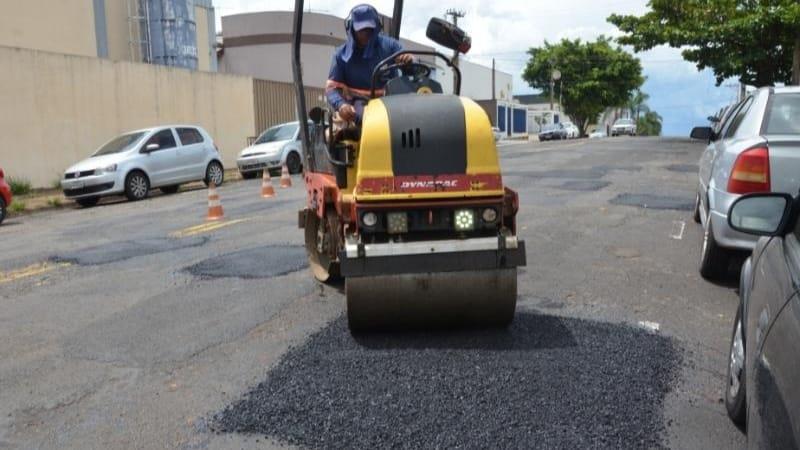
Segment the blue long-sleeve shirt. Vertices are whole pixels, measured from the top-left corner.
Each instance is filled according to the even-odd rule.
[[[352,101],[353,96],[369,98],[373,70],[382,60],[403,49],[400,42],[382,33],[378,33],[365,48],[359,48],[354,44],[354,40],[351,36],[348,43],[336,48],[333,56],[326,89],[326,95],[328,102],[334,110],[338,110],[344,103]],[[385,80],[379,80],[376,86],[377,89],[382,89],[385,84]]]

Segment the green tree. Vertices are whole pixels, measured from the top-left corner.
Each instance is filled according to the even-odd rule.
[[[562,106],[566,114],[571,117],[583,136],[589,124],[594,122],[606,107],[626,104],[632,91],[638,89],[644,81],[640,61],[620,48],[611,46],[611,39],[600,36],[595,42],[583,42],[579,39],[573,40],[565,39],[554,45],[546,41],[543,47],[529,49],[530,58],[523,72],[523,79],[533,88],[542,90],[549,96],[551,87],[551,73],[556,69],[562,73],[561,83],[557,82],[553,84],[554,96],[562,99]]]
[[[660,136],[662,128],[662,117],[657,113],[653,111],[647,111],[644,115],[637,120],[637,134],[644,136]]]
[[[638,89],[632,93],[627,105],[636,121],[638,122],[641,112],[648,112],[649,108],[646,103],[650,97],[647,93],[642,92],[642,91]]]
[[[800,84],[800,3],[796,0],[681,0],[650,0],[649,5],[651,10],[640,17],[629,15],[611,15],[608,20],[626,34],[618,39],[619,43],[633,46],[636,53],[664,44],[677,48],[684,48],[682,55],[688,61],[695,63],[699,70],[712,68],[719,86],[726,78],[736,77],[743,83],[759,86],[773,85],[779,83]]]

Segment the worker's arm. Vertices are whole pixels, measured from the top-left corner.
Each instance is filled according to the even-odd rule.
[[[335,111],[339,111],[342,105],[347,103],[346,100],[342,94],[342,89],[345,84],[344,68],[337,52],[332,59],[328,80],[326,84],[326,97],[329,104],[333,109]]]

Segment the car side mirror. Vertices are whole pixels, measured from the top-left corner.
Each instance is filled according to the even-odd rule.
[[[148,153],[159,150],[160,149],[160,145],[157,143],[152,143],[145,146],[145,153]]]
[[[429,22],[426,32],[426,36],[434,42],[447,48],[465,54],[471,49],[471,38],[462,30],[455,25],[439,18],[432,18]]]
[[[783,193],[760,193],[742,196],[731,205],[728,214],[728,222],[732,229],[748,234],[762,236],[784,236],[794,198],[790,195]]]
[[[708,141],[712,141],[715,136],[712,127],[696,127],[691,130],[690,138],[699,140]]]

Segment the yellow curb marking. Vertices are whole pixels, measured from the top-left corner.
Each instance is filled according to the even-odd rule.
[[[24,268],[14,270],[6,272],[0,272],[0,285],[18,280],[35,276],[50,272],[57,269],[71,266],[71,263],[54,263],[45,262],[33,264]]]
[[[235,220],[218,222],[211,222],[186,228],[173,233],[169,236],[179,238],[188,237],[217,230],[222,228],[244,222],[250,219],[239,219]]]

